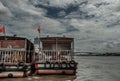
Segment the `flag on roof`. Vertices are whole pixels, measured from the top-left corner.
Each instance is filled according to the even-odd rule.
[[[37,31],[38,29],[38,33],[40,33],[40,26],[39,24]]]
[[[4,24],[1,28],[0,26],[0,33],[3,33],[5,36],[5,29]]]

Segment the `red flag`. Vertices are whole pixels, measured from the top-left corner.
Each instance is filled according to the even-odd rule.
[[[5,29],[3,25],[0,29],[0,33],[3,33],[5,36]]]
[[[38,29],[38,33],[40,33],[40,26],[39,24],[37,31]]]

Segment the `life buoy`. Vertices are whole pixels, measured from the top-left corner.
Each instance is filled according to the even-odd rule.
[[[20,69],[20,67],[24,68],[25,64],[23,61],[20,61],[17,66],[17,69]]]
[[[76,64],[76,62],[74,61],[70,61],[69,65],[71,69],[72,68],[75,68]]]
[[[13,78],[13,74],[11,73],[9,73],[8,76],[9,78]]]
[[[21,61],[17,64],[20,66],[24,66],[26,64],[22,61]]]
[[[61,66],[63,67],[60,67],[64,69],[67,68],[67,63],[66,62],[62,62]]]
[[[56,62],[53,64],[53,68],[55,69],[59,69],[60,67],[60,63]]]
[[[50,62],[46,61],[45,64],[45,68],[50,68],[51,66]]]

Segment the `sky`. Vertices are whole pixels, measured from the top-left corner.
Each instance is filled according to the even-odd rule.
[[[76,51],[87,52],[120,52],[120,4],[120,0],[0,0],[0,26],[4,25],[6,30],[6,34],[11,36],[15,34],[17,34],[17,36],[23,36],[28,38],[29,39],[33,39],[38,36],[37,30],[39,24],[41,28],[41,34],[42,36],[46,35],[55,36],[53,35],[62,36],[64,35],[74,37],[75,41],[75,49]],[[1,32],[0,36],[2,36]]]

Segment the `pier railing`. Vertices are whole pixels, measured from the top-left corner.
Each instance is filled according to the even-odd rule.
[[[0,63],[12,64],[16,64],[21,61],[24,61],[26,64],[26,51],[24,50],[20,51],[22,50],[0,50]]]
[[[47,62],[45,61],[54,62],[60,62],[67,61],[65,62],[70,61],[73,59],[73,51],[71,50],[57,50],[59,51],[53,50],[43,50],[38,53],[37,54],[35,58],[36,58],[36,62]]]

